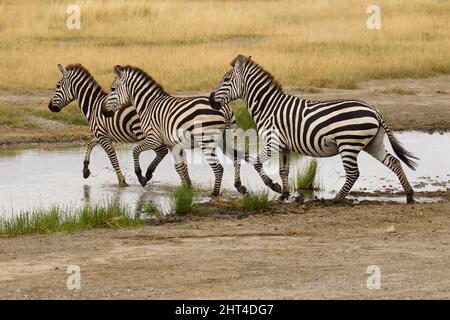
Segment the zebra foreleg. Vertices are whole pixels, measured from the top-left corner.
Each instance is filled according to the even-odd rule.
[[[126,187],[127,185],[125,178],[122,173],[119,164],[117,157],[117,156],[111,142],[109,139],[101,139],[100,138],[99,143],[105,151],[106,152],[115,171],[119,184],[120,187]]]
[[[240,170],[241,166],[240,160],[235,158],[234,161],[234,170],[235,180],[234,185],[237,190],[242,194],[246,194],[247,192],[247,191],[246,187],[242,185],[240,174]]]
[[[140,161],[139,157],[141,153],[142,152],[147,150],[156,149],[161,146],[155,146],[154,142],[147,137],[137,145],[133,148],[133,152],[134,170],[139,182],[144,188],[147,183],[147,181],[146,177],[142,176],[142,171],[140,167]]]
[[[258,173],[266,186],[267,186],[275,192],[280,193],[282,193],[282,188],[278,183],[274,183],[272,179],[268,177],[263,168],[263,163],[267,161],[270,157],[271,152],[270,150],[270,146],[265,146],[265,147],[257,157],[254,166],[255,169]]]
[[[340,203],[344,201],[345,197],[346,197],[356,181],[359,177],[359,171],[357,161],[357,157],[360,150],[350,149],[346,149],[343,147],[339,150],[344,168],[346,173],[346,180],[343,186],[336,197],[335,196],[334,202]]]
[[[96,139],[95,137],[90,140],[87,143],[86,147],[87,147],[83,163],[83,176],[86,180],[90,175],[89,165],[90,161],[90,156],[93,149],[98,143],[97,137]]]
[[[147,182],[150,181],[156,168],[163,159],[167,154],[168,153],[168,149],[166,146],[162,146],[157,148],[154,150],[156,152],[156,156],[155,158],[148,167],[146,173],[146,178]]]

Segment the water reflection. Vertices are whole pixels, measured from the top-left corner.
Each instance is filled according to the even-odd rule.
[[[0,152],[0,211],[6,214],[55,205],[74,207],[85,205],[103,204],[108,201],[119,201],[139,213],[147,201],[152,201],[164,210],[168,211],[168,186],[180,185],[179,178],[175,170],[170,156],[166,157],[155,172],[153,179],[146,188],[141,188],[134,174],[130,145],[118,145],[116,149],[121,167],[130,186],[126,188],[119,188],[108,158],[100,147],[93,150],[90,168],[93,175],[86,180],[82,178],[82,165],[85,148],[81,146],[64,146],[42,147],[30,149],[16,149]],[[444,190],[450,186],[450,134],[433,134],[409,132],[397,134],[401,142],[412,152],[421,158],[417,171],[405,170],[416,191],[429,191]],[[361,176],[352,190],[369,193],[376,190],[397,192],[402,190],[396,176],[381,164],[363,152],[359,158]],[[318,179],[323,190],[314,193],[309,197],[332,198],[344,182],[344,171],[339,157],[319,159]],[[188,153],[188,158],[195,160],[196,164],[189,164],[189,172],[195,184],[210,190],[214,179],[213,171],[206,163],[199,152]],[[266,189],[251,165],[245,164],[242,167],[242,183],[251,189]],[[224,166],[223,188],[234,194],[232,162],[228,161]],[[291,161],[291,178],[309,160],[297,157]],[[278,163],[274,161],[264,166],[278,182]],[[154,152],[146,152],[141,157],[142,165],[150,163],[154,156]],[[403,196],[398,196],[394,200],[403,201]]]

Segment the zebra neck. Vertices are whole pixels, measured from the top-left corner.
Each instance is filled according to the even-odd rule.
[[[268,103],[276,100],[280,96],[284,94],[278,87],[270,81],[266,81],[262,83],[255,83],[252,85],[247,85],[244,91],[244,101],[248,108],[251,115],[256,121],[260,120],[263,115],[267,116],[273,114],[269,112],[265,112]]]
[[[149,109],[154,103],[156,101],[160,98],[168,96],[168,94],[159,88],[159,86],[151,84],[143,90],[140,88],[133,88],[131,95],[133,103],[136,107],[137,113],[143,112],[144,109]]]
[[[88,121],[90,123],[98,112],[101,106],[101,102],[107,94],[93,81],[87,81],[80,85],[76,91],[77,101],[81,111],[84,115]]]

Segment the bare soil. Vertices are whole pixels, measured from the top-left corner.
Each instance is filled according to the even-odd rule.
[[[318,202],[305,205],[281,204],[267,212],[238,214],[210,206],[215,213],[187,218],[175,223],[118,230],[95,230],[69,234],[34,235],[0,239],[0,299],[39,299],[43,298],[86,299],[201,299],[222,298],[343,299],[431,298],[450,299],[450,218],[450,203],[448,197],[440,203],[426,204],[363,203],[356,205],[331,205],[326,202]],[[81,290],[67,290],[66,283],[68,276],[66,272],[69,265],[78,265],[81,269]],[[381,289],[368,289],[366,283],[368,277],[367,268],[372,265],[380,266],[381,274]]]

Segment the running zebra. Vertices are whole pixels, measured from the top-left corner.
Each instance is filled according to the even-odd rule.
[[[122,67],[118,65],[113,68],[116,75],[109,94],[104,112],[105,116],[112,116],[117,110],[130,105],[134,105],[141,120],[142,129],[146,134],[146,139],[133,148],[133,156],[136,176],[144,187],[146,183],[146,177],[142,176],[139,161],[139,154],[146,150],[159,148],[166,146],[171,150],[175,161],[175,168],[181,178],[183,184],[190,185],[191,181],[187,171],[185,150],[193,147],[200,147],[204,154],[215,175],[215,181],[212,196],[219,195],[223,172],[223,168],[216,155],[216,147],[222,147],[221,142],[227,130],[232,128],[235,124],[234,116],[229,106],[225,105],[222,111],[216,111],[210,107],[208,97],[192,97],[184,98],[174,97],[169,94],[150,76],[139,68],[131,66]],[[232,148],[226,147],[225,153],[233,157],[235,169],[235,187],[241,193],[246,193],[246,188],[241,184],[240,175],[240,153]]]
[[[112,142],[121,142],[134,143],[143,140],[145,136],[141,129],[139,118],[134,107],[125,108],[119,112],[112,118],[106,119],[101,111],[107,95],[93,77],[88,70],[84,68],[81,64],[76,64],[68,65],[65,69],[62,65],[58,64],[58,68],[62,75],[56,85],[56,89],[49,103],[48,108],[53,112],[58,112],[72,101],[76,100],[82,112],[88,121],[92,133],[94,137],[88,141],[86,152],[83,164],[83,177],[87,179],[90,175],[89,164],[91,151],[99,143],[107,154],[116,173],[120,187],[127,186],[125,179],[120,169],[119,163]],[[168,152],[166,147],[155,148],[156,156],[148,168],[147,173],[147,179],[150,180],[153,172]]]
[[[384,133],[386,133],[396,155],[410,168],[414,170],[417,165],[412,159],[418,159],[406,150],[391,132],[377,110],[363,102],[355,100],[342,100],[312,101],[285,94],[281,86],[270,73],[266,71],[249,57],[239,55],[231,63],[232,69],[225,74],[216,90],[210,94],[210,103],[213,109],[218,109],[231,101],[242,98],[256,123],[258,132],[264,138],[265,146],[255,161],[255,168],[267,186],[281,194],[280,199],[286,199],[290,196],[288,180],[290,151],[313,157],[328,157],[340,154],[346,174],[345,183],[335,198],[336,203],[343,201],[359,176],[357,158],[360,151],[364,150],[393,171],[398,177],[406,194],[407,203],[414,203],[412,189],[398,159],[386,151],[383,140]],[[274,145],[280,150],[280,164],[279,171],[282,181],[282,188],[278,183],[274,183],[265,173],[262,165],[273,153]]]

